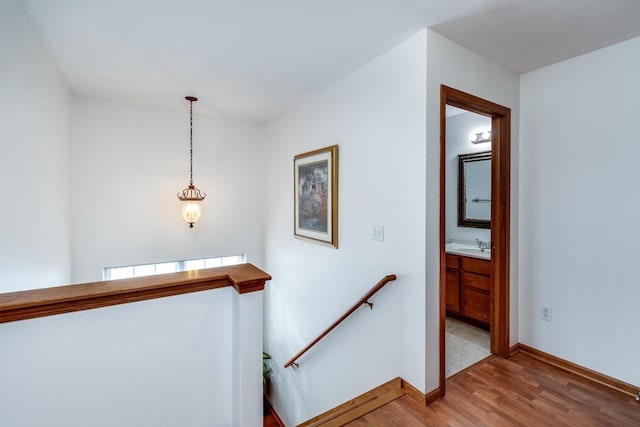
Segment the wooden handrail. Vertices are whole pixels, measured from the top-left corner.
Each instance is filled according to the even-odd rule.
[[[286,368],[293,365],[298,366],[295,362],[298,359],[311,348],[334,329],[360,307],[365,304],[369,305],[370,308],[373,308],[373,304],[368,301],[368,300],[388,283],[396,280],[396,275],[392,274],[384,277],[344,314],[341,317],[303,349],[287,362],[284,366]]]
[[[271,276],[251,264],[229,266],[134,278],[63,286],[0,294],[0,323],[9,322],[127,303],[231,286],[240,294],[263,290],[266,281],[270,280]]]

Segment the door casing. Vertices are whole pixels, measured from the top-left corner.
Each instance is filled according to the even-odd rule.
[[[440,356],[439,397],[444,396],[446,383],[445,354],[446,283],[445,246],[445,188],[446,166],[446,104],[486,116],[491,117],[492,143],[491,196],[491,243],[490,318],[491,352],[505,358],[509,356],[509,275],[510,233],[510,154],[511,144],[510,139],[511,109],[447,86],[441,84],[440,126],[440,251],[439,352]]]

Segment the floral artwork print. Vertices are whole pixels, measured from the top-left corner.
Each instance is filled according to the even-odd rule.
[[[317,243],[327,244],[337,249],[338,243],[338,146],[334,145],[294,156],[294,237]]]
[[[328,161],[322,161],[298,166],[298,195],[299,199],[298,224],[300,228],[326,233],[328,229]]]

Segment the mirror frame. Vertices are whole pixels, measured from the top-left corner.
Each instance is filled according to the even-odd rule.
[[[465,216],[466,210],[466,182],[465,163],[475,161],[491,160],[491,151],[487,151],[478,153],[462,154],[458,155],[458,227],[465,227],[489,229],[491,228],[491,219],[487,220],[474,218],[468,218]]]

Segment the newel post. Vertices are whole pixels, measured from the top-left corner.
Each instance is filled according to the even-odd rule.
[[[232,398],[233,405],[232,412],[232,422],[234,427],[250,427],[262,425],[263,421],[262,353],[263,339],[263,292],[265,280],[233,284],[237,291],[233,296],[232,318]]]

